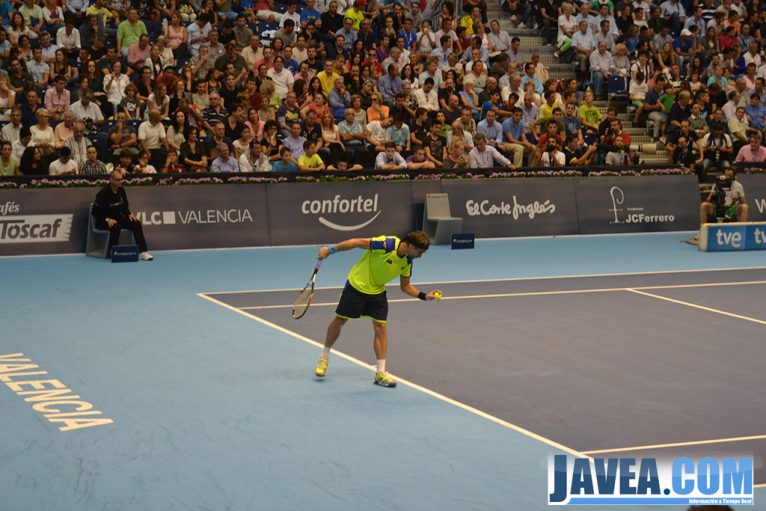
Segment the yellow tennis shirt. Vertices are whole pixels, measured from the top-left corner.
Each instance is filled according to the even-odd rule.
[[[366,294],[379,294],[385,292],[385,285],[398,276],[409,278],[412,272],[412,259],[408,256],[400,257],[396,254],[401,240],[394,236],[381,235],[371,239],[370,248],[366,250],[349,272],[348,281],[357,290]]]

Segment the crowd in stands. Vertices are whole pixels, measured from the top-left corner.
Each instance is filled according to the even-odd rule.
[[[598,98],[610,93],[627,93],[633,111],[633,125],[641,125],[648,120],[653,139],[666,145],[670,162],[701,174],[713,167],[721,169],[736,161],[765,161],[766,151],[761,147],[766,109],[762,103],[766,75],[766,58],[763,53],[763,37],[766,33],[766,14],[760,2],[744,2],[740,0],[679,0],[613,2],[609,0],[596,0],[587,4],[560,4],[545,0],[541,9],[546,27],[551,27],[555,18],[558,29],[554,37],[552,30],[546,33],[547,42],[558,44],[557,54],[562,60],[574,63],[579,83],[587,83]]]
[[[701,171],[736,160],[765,161],[761,138],[765,114],[766,58],[761,51],[766,15],[759,4],[734,0],[594,1],[577,4],[552,0],[501,0],[500,7],[521,28],[537,28],[560,62],[573,63],[573,80],[554,79],[535,48],[522,48],[521,38],[502,30],[498,19],[489,20],[486,0],[464,0],[457,8],[451,0],[283,0],[0,0],[0,121],[0,175],[104,174],[114,165],[136,173],[293,171],[422,168],[473,168],[637,163],[641,160],[613,107],[604,114],[594,102],[613,92],[628,96],[634,124],[650,123],[653,137],[668,147],[670,163]]]

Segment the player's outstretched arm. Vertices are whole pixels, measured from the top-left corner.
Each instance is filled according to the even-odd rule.
[[[353,239],[348,239],[334,245],[324,246],[320,248],[318,259],[324,259],[336,252],[350,250],[356,248],[365,249],[369,249],[371,238],[351,238]]]

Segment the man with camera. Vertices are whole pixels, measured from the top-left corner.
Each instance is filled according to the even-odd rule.
[[[566,165],[577,165],[577,166],[590,164],[598,148],[597,144],[584,145],[580,145],[578,137],[573,134],[568,134],[566,140],[566,144],[563,150],[565,157]]]
[[[733,156],[733,144],[730,136],[724,132],[724,125],[719,123],[713,123],[711,132],[702,137],[700,144],[704,151],[704,158],[702,162],[702,171],[704,176],[711,167],[723,168],[727,168],[731,165],[731,161]]]
[[[598,148],[597,161],[600,164],[611,164],[607,162],[608,153],[620,153],[624,152],[625,158],[625,165],[635,165],[639,163],[638,156],[633,154],[630,149],[631,139],[630,135],[622,129],[621,121],[616,118],[612,118],[609,127],[600,137],[600,143]],[[622,142],[618,148],[618,140]],[[614,161],[614,155],[610,161]]]
[[[719,176],[706,200],[700,206],[700,224],[709,223],[714,217],[718,223],[727,222],[747,222],[749,207],[747,203],[744,188],[735,178],[735,169],[729,166],[725,168],[723,173]],[[699,241],[699,232],[688,241],[696,245]]]
[[[566,157],[564,153],[559,150],[559,143],[558,138],[554,137],[549,139],[545,149],[541,156],[541,165],[547,167],[563,167],[566,163]]]

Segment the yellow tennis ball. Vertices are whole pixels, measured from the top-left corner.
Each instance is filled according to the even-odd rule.
[[[437,301],[441,299],[442,297],[442,293],[437,291],[438,292],[434,292],[433,296]]]

